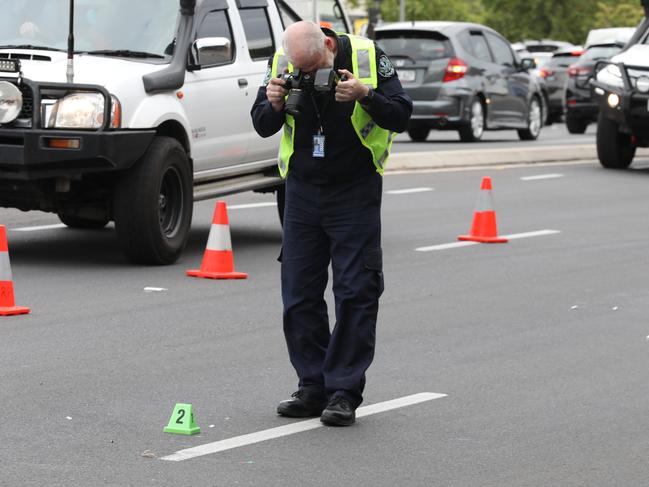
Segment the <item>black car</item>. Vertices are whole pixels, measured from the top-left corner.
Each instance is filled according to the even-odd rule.
[[[549,123],[559,122],[563,119],[565,89],[568,77],[569,66],[573,64],[584,52],[582,49],[573,48],[566,50],[561,50],[555,51],[549,59],[541,67],[536,70],[539,76],[543,78],[546,84],[548,97],[548,119]]]
[[[606,43],[589,46],[582,56],[568,69],[568,80],[565,93],[566,127],[571,134],[581,134],[585,132],[589,124],[597,121],[598,105],[591,99],[591,91],[589,82],[593,75],[596,62],[608,59],[621,51],[623,44],[619,43]]]
[[[521,140],[533,140],[539,136],[543,119],[541,96],[538,84],[528,70],[535,68],[532,59],[521,61],[504,38],[495,31],[483,25],[457,22],[409,22],[392,24],[376,28],[376,40],[394,63],[403,87],[413,100],[414,108],[408,131],[413,141],[424,141],[432,129],[457,130],[462,141],[472,142],[480,139],[485,130],[517,129]]]

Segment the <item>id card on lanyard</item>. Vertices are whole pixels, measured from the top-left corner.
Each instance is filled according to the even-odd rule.
[[[312,154],[314,158],[325,158],[325,134],[317,134],[313,136],[313,150]]]

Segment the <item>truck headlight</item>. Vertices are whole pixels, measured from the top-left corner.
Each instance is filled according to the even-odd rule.
[[[22,93],[20,91],[16,86],[11,83],[4,81],[0,81],[0,124],[6,124],[15,120],[21,112],[23,103]]]
[[[645,76],[641,76],[635,81],[635,85],[638,91],[642,92],[640,93],[645,93],[649,92],[649,77]]]
[[[73,93],[62,98],[56,102],[52,108],[47,125],[50,128],[83,129],[97,129],[101,128],[104,122],[104,97],[98,93]],[[112,102],[110,128],[118,128],[121,126],[121,105],[115,96],[111,96]]]
[[[597,75],[597,80],[603,84],[616,88],[624,88],[624,83],[622,78],[622,74],[619,67],[614,64],[608,64],[606,67],[599,71]]]

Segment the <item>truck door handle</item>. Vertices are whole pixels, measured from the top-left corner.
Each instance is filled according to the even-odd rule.
[[[243,78],[239,78],[241,79],[238,79],[238,84],[240,88],[244,88],[248,86],[248,82],[247,79]]]

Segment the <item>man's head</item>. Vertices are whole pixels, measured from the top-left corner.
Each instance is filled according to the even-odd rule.
[[[312,73],[321,68],[332,68],[337,48],[335,39],[326,36],[317,24],[309,21],[300,21],[291,25],[285,30],[283,38],[283,48],[288,58],[295,68],[308,73]]]

